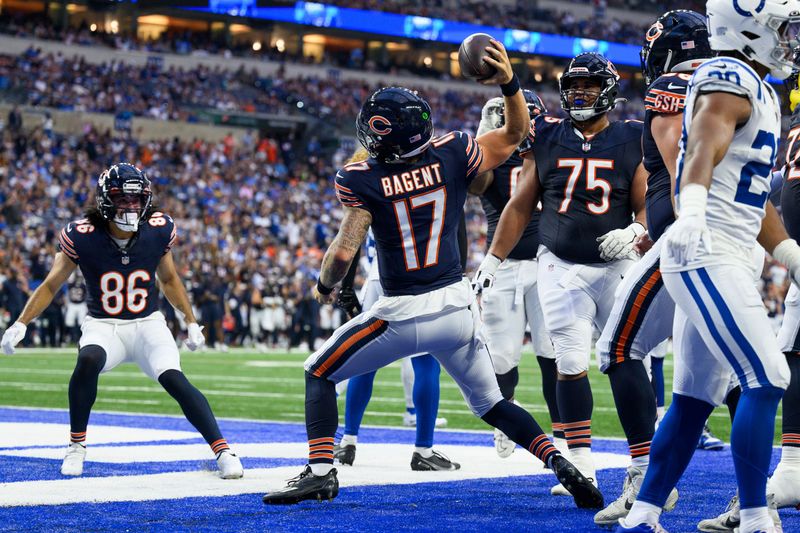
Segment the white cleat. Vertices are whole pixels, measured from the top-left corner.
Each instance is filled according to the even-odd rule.
[[[437,417],[435,421],[435,427],[438,428],[443,428],[447,427],[448,422],[446,418],[442,417]]]
[[[740,506],[738,492],[731,500],[723,513],[712,519],[707,519],[700,522],[697,527],[701,532],[716,533],[738,533],[740,522]],[[773,519],[774,529],[766,533],[783,533],[781,521],[777,511],[776,500],[772,494],[768,494],[767,499],[769,516]]]
[[[217,463],[221,479],[237,479],[243,477],[243,467],[239,458],[229,450],[222,451],[217,459]]]
[[[612,526],[617,524],[620,519],[624,519],[628,514],[638,494],[644,479],[644,473],[638,468],[631,466],[627,470],[622,492],[619,498],[613,502],[594,516],[594,523],[600,526]],[[673,489],[668,497],[664,507],[664,511],[670,511],[675,508],[678,498],[678,493],[676,489]]]
[[[83,466],[86,453],[86,446],[81,443],[71,443],[68,448],[61,467],[61,474],[65,476],[81,476],[83,472]]]
[[[499,429],[495,428],[494,431],[494,439],[495,449],[499,457],[503,458],[507,458],[515,451],[516,443],[510,439]]]
[[[800,469],[792,467],[786,467],[782,462],[778,466],[771,477],[768,481],[767,490],[767,494],[773,494],[777,508],[796,507],[800,507]]]

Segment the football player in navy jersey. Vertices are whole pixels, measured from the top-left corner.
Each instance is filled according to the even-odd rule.
[[[555,389],[558,411],[572,460],[579,470],[595,480],[595,469],[591,455],[591,420],[593,401],[587,373],[594,327],[602,330],[613,304],[615,291],[624,273],[633,263],[631,257],[634,239],[645,232],[644,198],[647,173],[642,164],[641,123],[634,121],[609,122],[608,113],[617,103],[619,75],[611,62],[597,53],[583,53],[572,60],[560,80],[561,103],[570,118],[563,120],[544,115],[534,118],[527,145],[522,150],[524,161],[516,192],[503,211],[489,252],[476,273],[474,285],[479,292],[492,286],[498,269],[517,244],[541,200],[537,282],[546,330],[554,345],[558,378]],[[555,486],[552,493],[561,495],[563,487]]]
[[[645,247],[655,243],[626,274],[619,287],[613,307],[597,344],[601,370],[609,376],[617,411],[628,442],[632,463],[627,472],[621,496],[594,517],[598,525],[611,526],[626,516],[638,493],[649,464],[650,445],[655,432],[656,402],[643,361],[656,347],[671,336],[675,305],[664,287],[659,266],[662,232],[676,220],[672,203],[672,195],[686,93],[691,73],[706,60],[714,56],[709,43],[705,17],[692,11],[676,10],[665,13],[647,31],[641,54],[642,70],[648,86],[645,98],[645,122],[643,136],[643,162],[649,174],[646,196],[646,210],[648,234],[642,236]],[[672,509],[677,501],[677,491],[673,490],[665,508]],[[653,365],[658,365],[661,361],[652,358]]]
[[[800,290],[796,283],[792,283],[785,300],[785,312],[778,338],[779,345],[784,353],[791,372],[791,380],[783,398],[782,421],[782,450],[781,459],[768,483],[767,492],[774,495],[776,507],[795,507],[800,505]],[[800,91],[796,75],[792,79],[793,87],[790,97],[792,114],[790,129],[786,142],[786,165],[783,175],[783,186],[780,199],[783,221],[789,235],[796,240],[800,240],[800,147],[800,108],[797,104],[800,100]]]
[[[456,381],[472,411],[490,425],[498,428],[549,466],[572,494],[578,507],[602,507],[602,495],[553,445],[529,413],[502,398],[489,355],[478,334],[480,322],[469,281],[462,275],[457,235],[469,184],[477,175],[501,165],[523,141],[530,127],[525,101],[502,44],[493,40],[484,60],[498,70],[486,83],[500,84],[505,99],[506,125],[476,139],[458,130],[434,138],[431,108],[416,92],[394,86],[376,91],[363,105],[357,120],[357,137],[371,155],[367,161],[347,165],[337,173],[335,187],[345,212],[338,234],[325,255],[315,292],[320,302],[334,301],[334,287],[343,279],[370,226],[375,236],[383,296],[368,310],[342,326],[306,362],[306,419],[310,464],[283,489],[266,494],[262,500],[268,504],[290,504],[309,499],[333,499],[338,493],[337,471],[333,468],[334,437],[338,422],[335,382],[380,368],[399,358],[422,352],[431,353]]]
[[[88,420],[96,397],[99,373],[110,371],[123,362],[134,362],[152,379],[158,381],[179,404],[187,418],[203,436],[216,456],[221,478],[238,478],[243,476],[241,461],[231,451],[218,426],[207,400],[187,379],[181,370],[179,352],[159,307],[158,284],[166,297],[178,311],[184,314],[188,327],[187,347],[193,351],[204,343],[203,334],[195,319],[186,292],[173,262],[171,249],[176,237],[175,223],[167,214],[153,211],[150,181],[142,171],[129,163],[119,163],[100,174],[96,190],[97,207],[89,210],[85,219],[69,223],[59,234],[60,251],[56,255],[53,267],[42,284],[34,291],[18,319],[4,334],[0,344],[7,355],[13,353],[15,345],[24,337],[27,325],[40,315],[76,268],[80,268],[87,285],[89,316],[83,321],[77,363],[69,384],[70,442],[61,470],[62,475],[77,476],[83,474]]]
[[[557,374],[553,346],[544,328],[544,321],[537,291],[537,266],[536,257],[539,245],[539,210],[533,214],[518,243],[498,270],[494,285],[482,294],[481,307],[487,346],[491,354],[499,386],[505,399],[512,401],[519,376],[518,368],[526,326],[530,327],[532,344],[542,373],[542,390],[551,418],[555,446],[561,450],[567,450],[558,414],[555,389]],[[492,171],[481,174],[470,184],[469,193],[479,195],[488,223],[487,240],[490,247],[502,211],[515,191],[523,161],[516,150],[507,161]],[[502,127],[504,123],[503,98],[496,97],[488,100],[483,109],[478,135]],[[531,120],[548,111],[541,99],[532,91],[523,89]],[[494,437],[495,449],[500,457],[509,457],[517,445],[496,428]]]

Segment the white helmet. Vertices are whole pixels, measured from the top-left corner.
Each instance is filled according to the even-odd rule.
[[[796,68],[793,61],[793,50],[798,44],[798,33],[800,29],[800,0],[707,0],[706,6],[710,35],[709,39],[712,49],[719,51],[738,51],[747,58],[769,68],[772,75],[780,79],[786,79]]]

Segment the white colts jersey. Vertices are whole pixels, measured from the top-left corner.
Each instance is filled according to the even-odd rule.
[[[749,121],[737,130],[723,159],[714,169],[707,204],[707,223],[711,233],[711,252],[703,243],[695,260],[684,266],[678,265],[667,253],[662,255],[661,266],[663,271],[685,271],[713,264],[735,263],[752,265],[752,250],[757,246],[756,239],[760,230],[770,189],[771,172],[775,163],[781,127],[779,98],[771,87],[761,79],[753,69],[738,59],[721,57],[705,63],[696,70],[689,84],[678,163],[677,191],[680,187],[687,141],[692,125],[693,108],[699,96],[706,93],[723,92],[742,96],[750,101],[752,110]],[[676,203],[680,210],[680,195]]]

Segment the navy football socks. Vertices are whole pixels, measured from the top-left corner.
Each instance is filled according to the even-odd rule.
[[[70,417],[70,428],[73,442],[84,442],[91,409],[96,399],[99,373],[103,370],[106,360],[106,351],[98,345],[88,345],[80,348],[76,366],[70,379],[68,392]]]

